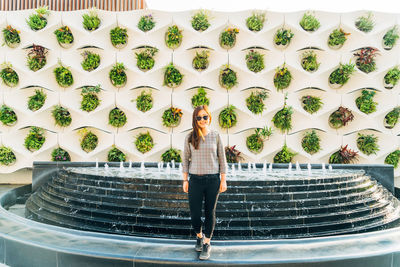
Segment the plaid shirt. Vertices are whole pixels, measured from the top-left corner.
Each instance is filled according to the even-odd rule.
[[[221,138],[218,132],[214,130],[210,130],[210,131],[205,137],[205,142],[200,136],[200,141],[199,146],[197,150],[188,142],[191,132],[186,136],[184,144],[183,163],[182,162],[183,169],[183,173],[188,173],[200,175],[222,173],[226,173],[226,157]]]

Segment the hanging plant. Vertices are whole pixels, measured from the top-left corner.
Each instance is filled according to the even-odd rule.
[[[178,86],[182,83],[183,77],[184,75],[174,66],[172,62],[170,64],[166,66],[164,74],[164,80],[163,85],[173,88]]]
[[[167,47],[173,49],[175,49],[179,47],[182,41],[182,30],[179,29],[177,25],[173,25],[169,27],[165,34],[165,42]]]
[[[346,33],[343,29],[339,28],[334,30],[333,31],[329,36],[328,41],[328,46],[333,49],[337,49],[341,48],[347,39],[347,36],[351,34],[350,33]]]
[[[29,97],[28,100],[28,109],[32,111],[35,111],[40,109],[44,104],[47,97],[48,96],[44,93],[43,89],[38,90],[37,88],[35,91],[35,94]]]
[[[290,44],[291,40],[294,36],[294,32],[293,34],[290,29],[286,29],[283,28],[279,29],[278,29],[274,37],[274,41],[275,45],[280,46],[286,47]]]
[[[96,8],[91,10],[89,10],[89,12],[87,14],[83,14],[82,16],[83,20],[83,28],[89,31],[93,31],[99,28],[101,21],[97,14]]]
[[[391,153],[385,158],[384,163],[387,164],[393,165],[394,168],[397,168],[400,160],[400,150],[395,150],[395,151]]]
[[[337,68],[330,74],[329,79],[329,83],[331,87],[335,87],[339,88],[345,84],[346,83],[347,83],[350,78],[350,75],[354,73],[355,71],[355,64],[344,64],[340,63],[339,67]]]
[[[308,95],[301,97],[302,106],[304,110],[311,114],[316,113],[323,105],[323,101],[322,103],[321,98],[313,96]]]
[[[36,14],[31,14],[26,22],[33,31],[37,31],[43,29],[47,24],[47,18],[50,12],[47,6],[43,6],[35,10],[36,12]]]
[[[303,16],[299,23],[302,28],[306,31],[313,32],[311,31],[315,31],[320,27],[320,23],[318,19],[313,15],[309,12],[305,12]]]
[[[221,127],[222,128],[230,128],[236,125],[237,123],[237,115],[235,111],[236,107],[232,105],[229,105],[229,106],[223,109],[220,113],[218,119],[219,117],[219,124]]]
[[[98,143],[98,137],[93,133],[85,128],[83,128],[78,131],[79,132],[77,133],[81,135],[80,144],[82,150],[88,153],[92,151],[97,147]]]
[[[68,26],[63,26],[54,31],[54,33],[60,46],[66,48],[70,47],[73,43],[74,39],[72,32]]]
[[[53,72],[54,72],[57,83],[62,87],[68,87],[72,85],[74,81],[73,78],[71,71],[66,67],[63,66],[61,62],[59,62],[59,67],[55,68]]]
[[[72,121],[71,115],[67,108],[65,108],[59,105],[56,105],[52,111],[52,114],[55,121],[55,124],[61,126],[61,127],[65,127],[70,125]]]
[[[400,71],[398,67],[399,66],[395,66],[386,73],[384,77],[384,87],[387,89],[392,89],[398,82],[400,78]]]
[[[44,67],[47,61],[46,58],[48,51],[45,47],[38,45],[33,44],[32,47],[28,53],[27,59],[28,63],[28,66],[30,70],[35,71],[39,70]]]
[[[138,53],[135,52],[137,61],[137,67],[142,71],[146,71],[152,69],[155,63],[154,56],[159,50],[156,48],[150,47],[146,47],[145,49]]]
[[[116,87],[122,87],[126,84],[127,80],[127,76],[125,72],[126,69],[123,63],[116,63],[112,68],[109,73],[109,77],[112,84]]]
[[[203,87],[199,87],[197,93],[198,94],[193,95],[193,97],[191,99],[192,107],[195,108],[198,106],[202,105],[206,105],[209,106],[209,102],[210,102],[206,95],[208,95]]]
[[[153,100],[152,96],[151,91],[147,92],[143,90],[140,95],[136,98],[136,105],[137,109],[143,112],[146,112],[150,110],[153,106]]]
[[[209,65],[209,61],[208,59],[209,55],[209,51],[207,50],[202,50],[200,53],[196,52],[196,56],[194,58],[192,62],[192,67],[197,70],[200,71],[202,71],[206,69]]]
[[[85,52],[80,55],[82,55],[84,59],[81,63],[82,68],[85,70],[90,72],[91,71],[95,70],[100,64],[100,55],[89,51],[83,51]]]
[[[46,139],[45,134],[44,136],[44,131],[42,128],[33,126],[34,127],[31,127],[29,132],[24,141],[24,144],[27,149],[32,152],[40,149],[44,143]]]
[[[144,32],[150,31],[150,30],[154,28],[155,24],[154,18],[153,18],[151,14],[147,15],[144,15],[140,18],[137,26],[139,27],[137,28]]]
[[[346,124],[354,119],[354,116],[350,110],[344,107],[340,106],[337,110],[332,113],[329,118],[329,124],[332,128],[337,129],[343,126],[348,125]]]
[[[268,139],[272,134],[272,129],[266,126],[263,128],[257,128],[255,129],[255,133],[251,135],[246,138],[246,145],[249,151],[253,152],[254,153],[258,153],[262,151],[264,145],[264,141]]]
[[[239,29],[235,28],[227,28],[220,34],[219,39],[220,46],[225,49],[229,49],[233,47],[235,45],[236,41],[236,36],[239,32]]]
[[[154,142],[149,132],[145,133],[141,133],[137,136],[136,137],[135,145],[138,151],[144,154],[145,153],[151,150],[154,146]]]
[[[1,69],[0,75],[3,81],[7,86],[11,87],[15,87],[19,82],[19,77],[16,71],[13,69],[11,64],[9,63],[5,63],[3,64],[2,65],[2,71]]]
[[[375,70],[376,70],[376,64],[375,59],[378,50],[374,48],[370,47],[365,47],[367,48],[360,48],[359,52],[352,54],[357,57],[356,61],[356,65],[358,69],[366,73],[369,73]]]
[[[108,155],[107,156],[108,162],[125,162],[126,160],[126,155],[120,150],[113,145],[112,149],[108,151]]]
[[[71,161],[71,158],[68,152],[65,150],[59,147],[55,149],[54,149],[51,154],[52,161],[62,161],[60,162],[67,161]]]
[[[223,65],[221,69],[220,68],[219,79],[220,86],[229,90],[230,89],[237,84],[238,84],[237,79],[237,75],[235,71],[231,69],[229,64],[225,64],[227,65]]]
[[[277,89],[278,91],[281,90],[286,89],[290,85],[292,78],[292,76],[290,72],[286,66],[285,68],[285,62],[281,68],[278,67],[276,70],[274,77],[274,85]]]
[[[376,93],[375,91],[363,90],[362,91],[362,95],[358,97],[355,101],[356,105],[360,111],[366,114],[368,114],[372,113],[376,111],[376,106],[378,103],[373,101],[373,98]]]
[[[267,98],[268,98],[268,95],[266,90],[262,90],[255,92],[251,92],[250,96],[246,98],[246,105],[249,110],[253,113],[255,114],[259,114],[263,112],[265,108],[265,105],[263,101]]]
[[[395,108],[387,114],[386,115],[384,120],[386,129],[387,128],[390,129],[394,128],[397,123],[400,116],[400,107],[397,107]]]
[[[275,114],[272,120],[276,128],[280,129],[282,133],[287,132],[292,129],[292,118],[293,110],[291,106],[287,107],[285,102],[285,106]]]
[[[382,41],[383,43],[383,48],[386,50],[391,50],[394,46],[399,38],[400,37],[398,31],[396,24],[394,27],[387,31],[383,37]]]
[[[337,151],[332,154],[329,159],[329,164],[347,164],[354,163],[358,161],[358,152],[352,150],[348,148],[348,145],[344,146],[340,146],[342,147]]]
[[[246,59],[246,64],[249,70],[256,73],[262,71],[264,68],[264,55],[252,49],[246,54],[245,61]]]
[[[206,30],[208,29],[210,25],[209,21],[209,17],[205,10],[201,10],[192,16],[191,24],[194,30],[201,32]]]
[[[170,109],[165,110],[162,116],[162,121],[164,126],[169,127],[175,127],[179,125],[183,114],[182,110],[178,108],[172,107],[168,108]]]
[[[257,32],[261,30],[263,28],[265,19],[265,13],[253,13],[252,16],[248,17],[246,20],[246,25],[250,31],[254,31]]]
[[[17,47],[20,43],[21,42],[20,35],[19,36],[20,31],[17,30],[10,25],[7,25],[6,28],[3,29],[3,33],[4,39],[5,42],[8,47],[13,48]]]
[[[358,133],[357,144],[358,149],[362,152],[367,155],[375,154],[379,151],[379,147],[377,143],[378,139],[379,138],[373,135],[374,134],[368,135],[366,135]]]
[[[81,95],[82,97],[81,106],[81,110],[88,112],[90,112],[94,110],[99,106],[101,101],[99,99],[98,95],[97,95],[100,91],[100,85],[96,85],[98,86],[86,86],[82,87]]]
[[[125,114],[122,110],[117,107],[116,107],[110,111],[109,114],[109,124],[113,126],[118,128],[123,126],[126,124],[127,120],[127,118]]]
[[[320,151],[321,150],[320,143],[320,138],[315,131],[316,130],[311,130],[313,131],[307,132],[305,133],[302,139],[301,143],[303,150],[312,155]]]
[[[170,148],[161,155],[162,162],[171,162],[172,160],[176,163],[182,162],[181,156],[180,153],[181,151],[177,149],[173,148]]]
[[[239,161],[243,161],[244,159],[240,154],[242,153],[234,147],[236,147],[236,145],[233,146],[226,146],[225,148],[225,152],[227,163],[238,163]]]
[[[294,156],[298,154],[297,153],[291,152],[288,148],[286,144],[284,144],[284,145],[281,151],[280,151],[275,155],[273,159],[274,163],[287,163],[291,162]]]
[[[372,13],[370,12],[368,12],[367,16],[362,16],[358,17],[355,23],[356,28],[361,31],[366,33],[370,32],[373,28],[374,26],[374,22],[372,18]]]
[[[14,153],[11,148],[3,146],[1,146],[0,149],[0,164],[7,166],[13,165],[16,161],[16,157]]]
[[[301,65],[304,70],[310,72],[314,72],[319,69],[320,63],[317,62],[317,56],[315,52],[311,50],[311,51],[304,52],[302,55],[301,61]]]
[[[17,120],[17,116],[13,109],[3,104],[0,109],[0,120],[4,125],[8,126],[12,126],[16,124]]]
[[[110,30],[110,39],[113,46],[119,49],[120,49],[126,46],[128,38],[127,29],[126,29],[118,26]]]

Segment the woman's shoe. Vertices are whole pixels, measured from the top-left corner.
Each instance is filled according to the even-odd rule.
[[[210,257],[211,245],[208,243],[204,243],[202,249],[201,254],[200,252],[199,259],[202,260],[206,260]]]
[[[196,242],[195,249],[197,252],[201,252],[203,247],[204,240],[204,236],[201,237],[203,238],[200,238],[196,236]]]

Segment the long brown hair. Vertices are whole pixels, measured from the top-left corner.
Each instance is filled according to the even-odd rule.
[[[200,105],[195,108],[192,115],[192,125],[193,129],[190,136],[189,137],[188,141],[192,144],[195,149],[199,149],[198,148],[200,141],[200,135],[204,140],[204,136],[202,134],[201,130],[198,125],[196,117],[197,117],[199,112],[202,110],[203,110],[208,114],[211,124],[212,119],[211,114],[209,110],[207,105]]]

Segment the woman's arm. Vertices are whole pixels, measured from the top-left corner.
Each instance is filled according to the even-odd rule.
[[[189,160],[191,156],[190,146],[188,140],[188,136],[190,135],[187,135],[184,142],[184,150],[182,164],[182,168],[183,186],[183,191],[186,193],[188,193],[188,176]]]
[[[221,181],[220,184],[220,191],[221,193],[226,191],[227,190],[226,175],[226,157],[221,138],[218,132],[217,145],[217,153],[219,162],[220,176]]]

